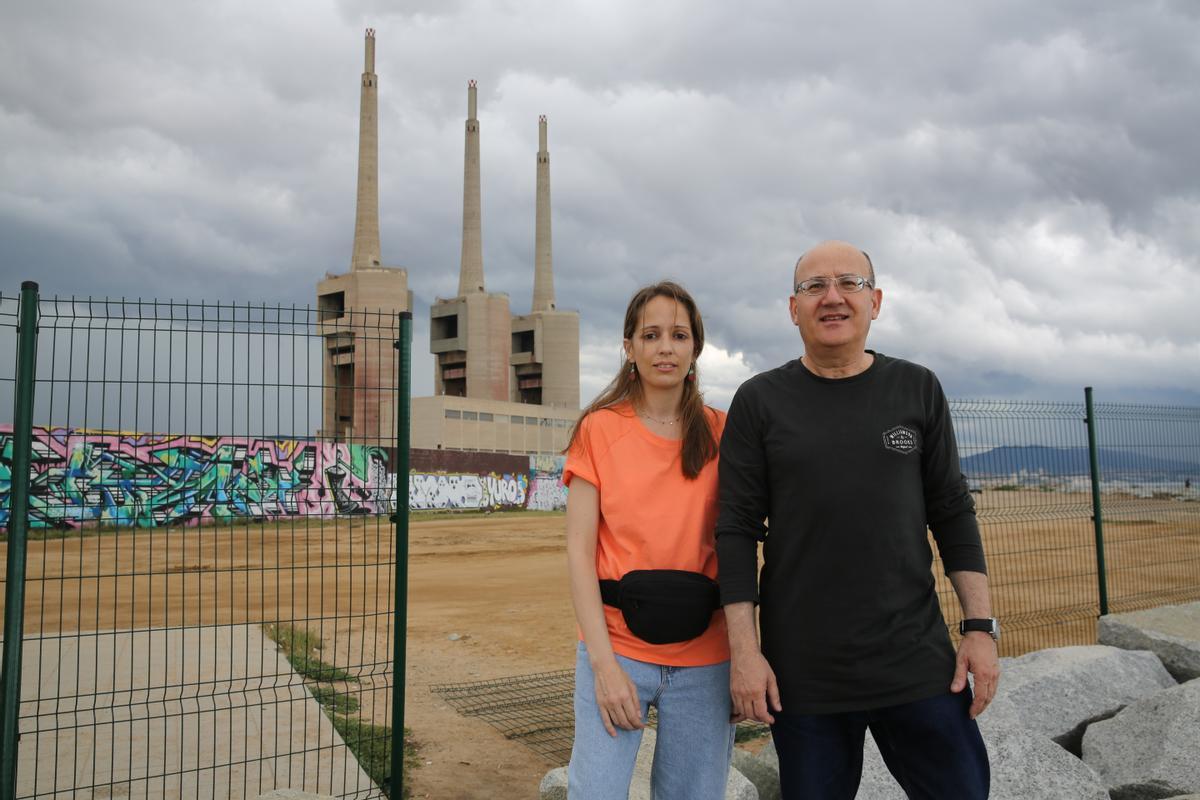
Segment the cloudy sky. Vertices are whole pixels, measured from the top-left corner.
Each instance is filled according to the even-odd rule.
[[[0,292],[11,296],[25,278],[39,281],[44,294],[312,303],[320,276],[348,268],[352,241],[363,28],[377,28],[383,262],[407,268],[416,299],[415,390],[431,392],[427,305],[456,291],[460,246],[463,133],[468,78],[480,82],[485,276],[489,290],[509,292],[515,314],[528,311],[532,285],[537,114],[549,115],[557,303],[582,312],[584,395],[594,394],[618,366],[620,314],[637,286],[667,276],[684,282],[699,300],[710,336],[703,372],[712,402],[724,406],[740,380],[801,353],[785,310],[791,267],[804,248],[826,238],[850,239],[873,254],[885,302],[870,345],[935,368],[952,398],[1076,399],[1092,384],[1099,399],[1200,405],[1200,134],[1200,6],[1189,0],[1129,3],[1112,0],[971,2],[640,2],[613,0],[257,2],[47,2],[0,7]]]

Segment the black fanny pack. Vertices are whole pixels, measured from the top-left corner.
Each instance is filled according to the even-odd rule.
[[[619,608],[628,627],[639,638],[651,644],[666,644],[687,641],[703,634],[710,624],[713,612],[720,607],[718,584],[703,574],[678,570],[636,570],[625,574],[620,580],[599,580],[601,595],[604,604]]]

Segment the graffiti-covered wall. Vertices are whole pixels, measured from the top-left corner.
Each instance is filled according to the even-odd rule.
[[[387,454],[379,448],[315,442],[228,437],[166,436],[132,433],[99,433],[60,428],[34,428],[29,519],[32,527],[71,528],[92,524],[144,527],[195,524],[205,520],[225,521],[237,518],[265,519],[284,516],[386,513],[390,504],[395,478],[387,471]],[[7,526],[12,462],[11,428],[0,432],[3,456],[0,460],[0,526]]]
[[[531,480],[526,505],[529,509],[542,510],[557,510],[564,509],[566,505],[566,488],[563,483],[563,471],[565,464],[565,458],[561,456],[531,456]]]
[[[566,491],[562,484],[563,456],[534,456],[438,450],[412,450],[409,483],[411,509],[499,509],[522,508],[534,510],[556,510],[564,508]]]
[[[389,469],[392,454],[382,447],[313,441],[99,432],[62,428],[34,428],[29,521],[34,528],[77,528],[89,525],[154,527],[249,519],[389,513],[394,507],[395,474]],[[409,478],[410,503],[413,509],[559,509],[565,506],[561,457],[532,457],[515,455],[413,450]],[[12,476],[12,428],[0,427],[0,529],[7,529]]]

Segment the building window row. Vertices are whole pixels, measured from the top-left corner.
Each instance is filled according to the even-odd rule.
[[[508,415],[510,424],[539,425],[543,427],[568,428],[573,424],[572,420],[563,419],[531,417],[518,415]],[[495,416],[489,412],[481,412],[453,409],[444,409],[444,418],[449,419],[471,421],[491,422],[495,421]]]
[[[511,455],[531,455],[554,456],[563,455],[563,452],[559,450],[527,450],[505,449],[477,448],[449,447],[444,448],[440,447],[437,449],[447,451],[475,453],[497,453]]]

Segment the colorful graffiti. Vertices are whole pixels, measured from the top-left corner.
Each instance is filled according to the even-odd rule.
[[[322,516],[390,513],[394,507],[396,482],[386,450],[372,446],[308,441],[226,437],[170,436],[123,432],[96,432],[62,428],[35,428],[31,468],[30,527],[67,529],[98,525],[144,528],[315,515]],[[560,510],[565,507],[566,489],[562,483],[563,457],[414,450],[408,480],[411,509]],[[0,529],[7,529],[12,476],[12,429],[0,427]]]
[[[392,504],[395,477],[387,470],[387,452],[377,447],[316,442],[228,437],[164,436],[133,433],[88,432],[64,428],[34,428],[30,494],[30,527],[66,529],[94,525],[157,527],[239,519],[266,519],[284,516],[388,513]],[[12,433],[3,430],[0,434],[0,527],[7,527],[12,476]]]
[[[531,483],[526,502],[526,508],[546,511],[563,509],[566,505],[567,490],[562,481],[562,476],[565,460],[562,456],[532,456],[530,459]]]

